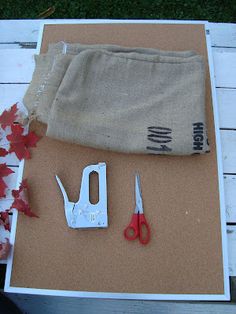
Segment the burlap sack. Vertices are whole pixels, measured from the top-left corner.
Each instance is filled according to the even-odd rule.
[[[24,95],[23,102],[26,107],[27,108],[30,115],[34,114],[36,110],[36,109],[39,105],[40,98],[42,94],[45,87],[45,84],[49,77],[49,69],[51,69],[54,62],[55,56],[53,55],[42,54],[40,55],[36,55],[34,56],[35,62],[35,68],[32,79],[31,83],[28,88],[26,94]]]
[[[180,57],[184,58],[186,57],[190,57],[197,54],[193,51],[169,51],[151,48],[135,47],[126,47],[117,45],[105,44],[84,44],[76,43],[72,44],[64,42],[59,42],[57,43],[53,43],[49,44],[48,50],[47,54],[51,55],[55,55],[60,53],[65,54],[71,54],[76,55],[82,51],[85,50],[89,49],[102,50],[106,50],[112,52],[127,52],[127,53],[131,52],[135,52],[143,54],[147,54],[167,56]]]
[[[37,105],[35,111],[34,111],[38,121],[40,121],[47,124],[49,115],[50,114],[51,106],[53,102],[58,89],[70,63],[74,56],[70,54],[59,54],[55,55],[53,64],[51,69],[43,83],[43,88],[40,88],[41,92],[37,98]]]
[[[122,152],[185,155],[185,154],[202,153],[209,151],[206,131],[204,102],[205,98],[205,79],[203,58],[196,55],[185,57],[161,54],[144,54],[136,52],[128,52],[124,53],[93,49],[87,49],[74,56],[60,85],[51,108],[48,123],[47,135],[58,139],[77,143],[88,146]]]
[[[55,97],[58,88],[73,57],[82,51],[88,49],[102,49],[114,52],[128,52],[126,53],[135,52],[145,54],[168,56],[174,56],[183,58],[187,58],[196,54],[194,51],[184,51],[180,52],[170,51],[163,51],[158,49],[134,47],[134,48],[118,46],[119,45],[83,45],[78,43],[74,44],[70,44],[62,42],[50,44],[47,54],[35,56],[36,65],[32,80],[23,100],[24,104],[28,109],[30,116],[35,116],[40,122],[47,123],[51,105]]]

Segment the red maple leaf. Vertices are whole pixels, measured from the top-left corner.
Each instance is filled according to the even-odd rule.
[[[0,148],[0,157],[5,157],[8,153],[8,151],[6,149],[2,148]]]
[[[30,132],[26,135],[23,135],[24,128],[20,125],[11,125],[11,130],[13,132],[9,135],[7,135],[7,139],[8,139],[10,143],[10,147],[9,152],[10,153],[14,152],[19,160],[22,160],[23,158],[28,159],[30,158],[30,153],[29,148],[32,147],[36,147],[36,143],[39,141],[40,137],[35,134],[34,132]]]
[[[0,198],[6,197],[5,190],[7,187],[7,186],[2,178],[0,178]]]
[[[10,231],[10,227],[9,214],[9,210],[4,210],[6,211],[0,212],[0,225],[3,225],[5,229],[5,230]]]
[[[0,197],[4,197],[6,196],[5,194],[5,190],[7,186],[3,179],[3,177],[5,177],[11,174],[12,173],[14,173],[14,171],[7,167],[6,163],[2,164],[0,164]]]
[[[4,110],[2,114],[0,116],[0,123],[3,130],[5,130],[6,127],[11,125],[16,121],[17,117],[16,112],[18,111],[17,104],[17,103],[13,105],[12,105],[10,109],[8,110]]]
[[[21,125],[17,124],[13,124],[12,126],[11,124],[11,129],[12,133],[8,135],[7,134],[7,139],[11,142],[15,143],[22,142],[23,140],[23,135],[24,129]]]
[[[15,208],[16,209],[20,212],[21,212],[30,217],[35,217],[40,218],[33,212],[32,212],[28,202],[28,184],[26,179],[24,179],[21,184],[18,190],[12,190],[12,195],[14,198],[14,200],[10,208],[11,209]]]
[[[0,177],[5,177],[12,173],[13,173],[15,172],[11,169],[7,167],[6,163],[2,164],[0,164]]]
[[[10,251],[11,246],[8,238],[5,238],[6,240],[5,244],[4,242],[0,242],[0,260],[3,260],[7,259],[8,256]]]
[[[15,208],[16,209],[20,212],[21,212],[30,217],[35,217],[39,218],[35,213],[31,211],[29,204],[24,201],[23,200],[19,198],[20,199],[15,199],[11,206],[11,209]]]
[[[24,142],[27,148],[32,147],[36,147],[36,143],[40,140],[41,137],[40,137],[37,135],[32,131],[30,132],[25,136],[24,137]]]
[[[25,189],[27,191],[29,187],[28,186],[27,179],[23,179],[18,190],[12,190],[12,196],[15,198],[19,198],[21,195],[23,198],[24,194],[22,193]]]
[[[24,138],[23,134],[24,128],[20,125],[12,125],[11,128],[12,133],[9,135],[7,135],[7,139],[9,140],[10,144],[10,146],[9,153],[14,152],[19,160],[29,157],[29,153],[26,148],[25,149]]]

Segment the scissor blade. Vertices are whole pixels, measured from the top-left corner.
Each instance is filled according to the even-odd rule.
[[[140,177],[137,173],[136,175],[135,180],[135,189],[136,201],[136,205],[135,212],[143,213],[143,208],[142,197],[141,190]]]

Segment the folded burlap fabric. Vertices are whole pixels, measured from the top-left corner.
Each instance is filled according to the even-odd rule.
[[[209,148],[207,139],[205,115],[205,78],[203,58],[193,53],[185,53],[183,57],[180,53],[141,53],[137,51],[114,52],[103,49],[91,48],[87,47],[67,62],[66,70],[59,84],[53,103],[48,105],[49,109],[47,135],[54,138],[97,148],[129,153],[145,153],[183,155],[208,152]]]
[[[165,51],[151,48],[131,47],[124,47],[116,45],[85,45],[77,43],[75,44],[70,44],[62,42],[53,44],[50,44],[47,54],[36,55],[35,58],[36,65],[31,84],[30,85],[24,97],[24,103],[28,109],[30,114],[36,116],[38,120],[44,123],[47,123],[51,105],[55,97],[58,88],[73,57],[82,51],[88,49],[92,49],[105,50],[114,52],[127,52],[125,53],[135,52],[145,54],[168,56],[187,58],[197,54],[192,51],[184,51],[180,52],[172,51]]]
[[[39,107],[40,99],[42,94],[45,87],[45,84],[49,77],[49,73],[52,68],[52,66],[54,62],[55,56],[53,55],[42,54],[40,55],[36,55],[34,56],[35,62],[35,68],[32,79],[31,83],[28,88],[26,94],[24,95],[23,102],[25,106],[26,106],[28,110],[30,115],[35,114],[36,109]]]
[[[43,82],[40,89],[40,93],[37,94],[36,105],[33,109],[34,109],[34,113],[39,121],[47,124],[52,104],[56,95],[58,89],[70,63],[74,56],[70,54],[58,54],[54,56],[54,61],[50,71]]]
[[[92,44],[71,43],[73,44],[62,42],[57,42],[59,43],[55,43],[49,44],[49,46],[47,54],[50,55],[54,55],[62,53],[63,54],[71,54],[75,55],[79,53],[84,50],[89,49],[104,50],[112,52],[127,52],[125,53],[134,52],[145,54],[159,55],[166,56],[181,57],[183,58],[192,56],[197,54],[193,51],[168,51],[157,49],[152,48],[134,47],[126,47],[117,45],[103,44],[96,44],[90,45]]]

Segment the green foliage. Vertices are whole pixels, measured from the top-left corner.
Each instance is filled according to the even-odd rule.
[[[215,22],[236,22],[236,0],[229,1],[209,0],[149,0],[76,0],[29,0],[0,0],[0,19],[23,19],[25,18],[36,19],[40,13],[46,10],[50,7],[55,7],[55,11],[49,18],[92,18],[143,19],[182,19],[207,20]]]

